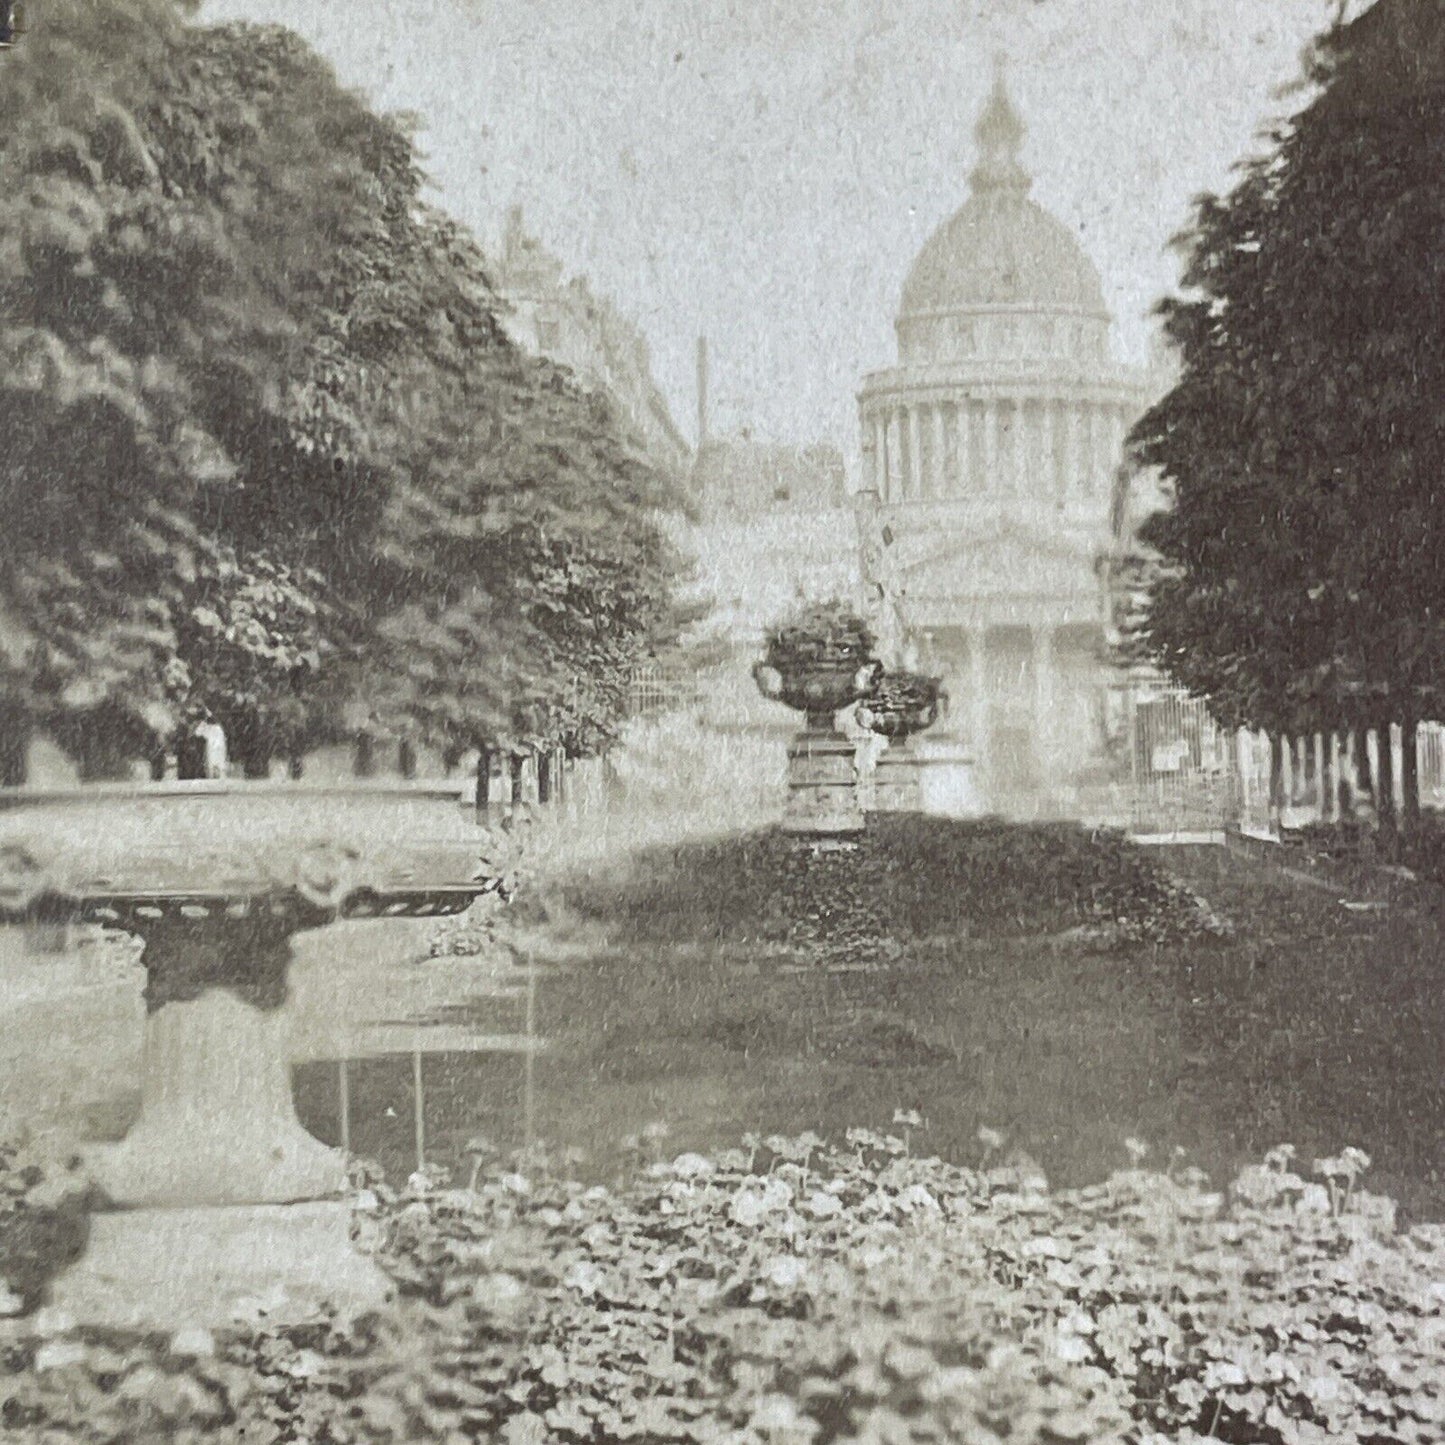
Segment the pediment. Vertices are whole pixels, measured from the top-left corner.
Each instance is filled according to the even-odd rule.
[[[897,558],[897,578],[902,591],[908,596],[1070,595],[1096,592],[1099,585],[1095,568],[1095,548],[1084,539],[1031,534],[1019,528],[1002,528],[990,535],[919,539],[928,549]]]

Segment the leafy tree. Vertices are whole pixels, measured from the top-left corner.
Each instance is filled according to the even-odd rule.
[[[1139,634],[1151,658],[1230,720],[1280,730],[1403,724],[1409,765],[1416,721],[1439,707],[1445,595],[1444,429],[1436,401],[1445,378],[1445,258],[1437,242],[1445,221],[1445,3],[1383,0],[1361,16],[1332,26],[1309,56],[1310,100],[1292,120],[1277,127],[1227,198],[1204,197],[1189,236],[1185,291],[1161,308],[1183,363],[1179,383],[1136,427],[1135,459],[1164,473],[1174,504],[1145,528],[1144,539],[1160,559]]]
[[[249,542],[265,525],[267,548],[286,551],[326,533],[344,553],[345,506],[359,491],[348,471],[298,444],[309,418],[297,395],[298,299],[323,290],[323,270],[343,221],[368,210],[367,175],[346,138],[370,113],[339,89],[300,42],[252,46],[243,33],[187,29],[172,6],[137,1],[93,6],[60,0],[30,43],[7,58],[7,86],[0,94],[0,162],[8,179],[0,219],[0,402],[7,420],[0,490],[8,521],[0,547],[0,591],[16,646],[19,688],[56,728],[124,714],[159,732],[172,720],[170,664],[183,644],[191,596],[224,562],[231,544]]]
[[[500,329],[498,300],[466,230],[423,205],[415,148],[402,122],[372,114],[295,35],[273,27],[188,28],[161,0],[133,0],[133,24],[107,27],[80,0],[59,0],[14,89],[0,98],[0,164],[20,182],[0,203],[0,396],[14,444],[0,460],[0,498],[20,522],[0,540],[0,602],[12,701],[83,740],[91,724],[149,738],[200,714],[222,720],[251,772],[263,771],[275,747],[298,748],[349,690],[379,717],[435,737],[596,741],[616,711],[616,677],[662,624],[672,564],[653,515],[673,499],[636,452],[607,399],[586,394],[558,367],[521,355]]]

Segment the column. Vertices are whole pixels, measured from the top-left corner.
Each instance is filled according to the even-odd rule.
[[[1022,489],[1023,451],[1023,413],[1021,404],[1017,398],[1010,400],[1008,414],[1008,434],[1007,457],[1005,464],[1008,491],[1012,495],[1018,495]]]
[[[1074,501],[1080,494],[1084,484],[1082,457],[1083,453],[1080,410],[1078,404],[1066,404],[1065,417],[1064,478],[1064,494],[1066,501]]]
[[[890,409],[885,420],[885,448],[887,459],[887,484],[885,490],[885,500],[892,503],[899,500],[902,484],[901,453],[902,433],[901,416],[898,408]]]
[[[987,685],[985,661],[986,629],[981,625],[970,629],[969,640],[970,689],[969,708],[971,736],[969,740],[976,766],[982,767],[987,748]]]
[[[997,488],[998,478],[997,474],[999,451],[999,417],[998,404],[991,400],[984,403],[983,490],[991,495]]]
[[[1056,507],[1062,508],[1065,499],[1066,469],[1064,458],[1064,410],[1062,404],[1051,401],[1046,408],[1048,435],[1047,468],[1050,492]]]
[[[954,495],[966,495],[970,489],[969,467],[970,462],[968,410],[970,404],[965,400],[959,400],[954,409],[954,444],[956,460],[951,483]]]
[[[916,501],[922,499],[924,486],[924,473],[922,453],[922,421],[921,408],[916,405],[909,407],[910,440],[909,477],[907,488],[908,499]]]
[[[1113,474],[1117,464],[1117,418],[1111,409],[1101,409],[1098,413],[1098,477],[1099,495],[1107,497],[1111,489]]]
[[[1049,470],[1048,429],[1047,402],[1041,398],[1030,403],[1028,409],[1029,423],[1029,436],[1026,482],[1030,499],[1048,497],[1051,475]]]
[[[948,432],[943,404],[937,402],[933,407],[933,475],[931,481],[930,496],[940,499],[947,495],[949,470],[948,461]]]
[[[1034,700],[1034,744],[1037,773],[1041,782],[1049,778],[1053,772],[1051,740],[1054,696],[1054,645],[1052,625],[1042,625],[1032,628]]]
[[[881,499],[887,501],[887,465],[888,457],[886,424],[883,418],[875,414],[870,420],[874,447],[874,487]]]

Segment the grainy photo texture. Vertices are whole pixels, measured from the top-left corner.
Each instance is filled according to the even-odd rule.
[[[1445,0],[27,0],[0,0],[0,1437],[29,1445],[1442,1445],[1445,1423]]]

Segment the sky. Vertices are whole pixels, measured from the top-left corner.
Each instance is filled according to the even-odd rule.
[[[932,230],[966,199],[975,121],[1001,57],[1028,130],[1024,153],[1037,199],[1073,230],[1101,272],[1121,360],[1140,362],[1148,355],[1151,306],[1174,285],[1179,264],[1168,243],[1188,222],[1194,196],[1229,186],[1231,166],[1256,148],[1260,127],[1298,104],[1280,91],[1299,76],[1301,47],[1328,19],[1333,0],[279,0],[208,0],[203,18],[283,22],[305,35],[378,108],[417,114],[427,170],[443,205],[494,246],[508,205],[521,204],[529,230],[640,325],[652,349],[654,372],[685,434],[695,433],[695,338],[709,337],[713,432],[740,431],[785,442],[827,441],[855,454],[856,394],[862,375],[895,360],[893,322],[906,270]]]

